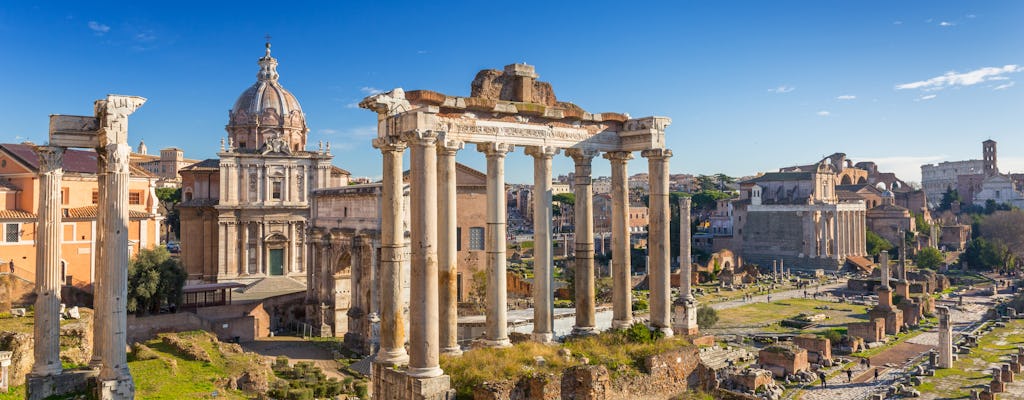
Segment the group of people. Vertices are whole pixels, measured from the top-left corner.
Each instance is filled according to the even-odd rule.
[[[818,370],[818,377],[820,381],[820,387],[827,387],[827,376],[823,370]],[[870,358],[865,357],[861,359],[860,364],[862,366],[866,369],[871,369],[871,363]],[[853,368],[848,368],[844,370],[847,377],[847,382],[852,383],[853,372]],[[881,368],[874,368],[873,373],[873,382],[878,380]]]

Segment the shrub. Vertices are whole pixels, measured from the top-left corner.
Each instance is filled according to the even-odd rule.
[[[633,324],[628,328],[622,331],[622,335],[628,342],[644,344],[645,343],[652,343],[665,336],[660,330],[652,330],[642,323],[638,322]]]
[[[713,327],[717,322],[719,318],[716,310],[706,304],[697,309],[697,322],[700,329],[707,329]]]

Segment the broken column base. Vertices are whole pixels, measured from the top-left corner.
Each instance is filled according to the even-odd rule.
[[[59,374],[42,376],[30,374],[26,376],[26,399],[31,400],[40,400],[52,397],[61,397],[77,393],[87,393],[90,389],[96,385],[95,379],[98,374],[97,370],[85,370],[81,371],[65,371]]]
[[[134,385],[131,378],[125,379],[121,379],[101,380],[97,377],[97,383],[96,387],[97,391],[97,399],[102,400],[131,400],[135,398],[134,393]]]
[[[676,334],[687,336],[696,336],[699,332],[699,328],[697,322],[697,306],[696,302],[692,301],[681,302],[677,301],[673,306],[674,321],[673,330]]]
[[[413,378],[406,375],[405,366],[394,367],[379,363],[372,363],[372,376],[373,398],[383,400],[446,400],[455,398],[455,391],[451,388],[449,375],[445,375],[429,378]]]

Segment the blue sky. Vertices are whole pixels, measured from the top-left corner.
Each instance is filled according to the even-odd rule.
[[[238,95],[254,82],[265,34],[270,33],[283,85],[299,98],[311,129],[309,143],[331,141],[336,164],[360,176],[380,176],[380,154],[370,146],[376,115],[352,105],[374,90],[427,89],[466,96],[476,71],[522,61],[535,65],[541,80],[551,82],[560,101],[571,101],[592,112],[626,112],[633,116],[664,115],[675,121],[667,131],[672,173],[748,175],[788,165],[809,163],[834,152],[844,152],[856,161],[873,160],[909,181],[920,181],[920,163],[981,158],[981,141],[991,138],[999,142],[1001,170],[1024,171],[1024,83],[1024,19],[1024,1],[839,1],[517,2],[338,2],[330,4],[250,1],[238,5],[181,1],[156,5],[138,2],[6,3],[0,7],[0,74],[4,95],[0,97],[0,142],[45,141],[49,113],[89,115],[92,101],[110,92],[144,96],[150,101],[130,119],[132,145],[144,138],[151,152],[167,146],[181,147],[191,159],[215,156],[228,112]],[[531,182],[530,159],[518,151],[509,157],[508,182]],[[459,155],[459,161],[483,169],[484,157],[469,147]],[[569,173],[571,162],[559,156],[555,173]],[[646,171],[646,163],[639,157],[630,164],[630,173]],[[595,160],[595,175],[608,174],[607,162]]]

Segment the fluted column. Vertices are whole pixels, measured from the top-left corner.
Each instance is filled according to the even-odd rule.
[[[410,147],[410,222],[412,249],[410,291],[410,304],[409,367],[406,374],[415,378],[429,378],[444,374],[439,365],[439,336],[438,257],[437,253],[438,239],[437,133],[432,131],[415,131],[404,136]]]
[[[38,223],[36,235],[36,261],[34,333],[34,362],[31,374],[40,376],[60,374],[62,370],[59,337],[60,330],[61,274],[60,262],[61,256],[61,181],[63,173],[62,162],[64,147],[39,146],[35,148],[39,158],[39,184]]]
[[[575,166],[574,183],[575,204],[574,209],[575,245],[575,268],[574,273],[576,318],[573,334],[591,334],[596,332],[594,257],[593,207],[592,196],[592,159],[597,155],[597,151],[585,149],[568,149],[565,154],[573,158]]]
[[[552,243],[552,157],[559,152],[556,147],[542,146],[526,148],[525,152],[534,158],[534,191],[533,200],[534,248],[534,281],[533,285],[534,305],[534,321],[533,340],[544,343],[550,342],[554,339],[553,326],[553,266]]]
[[[670,222],[669,193],[669,159],[672,155],[672,151],[667,149],[653,149],[642,152],[642,156],[648,159],[650,195],[649,200],[649,233],[648,240],[651,323],[652,328],[661,330],[666,336],[673,336],[671,321],[670,261],[669,226]]]
[[[235,274],[248,275],[249,267],[248,265],[249,261],[249,225],[247,221],[241,222],[238,225],[241,232],[241,239],[239,245],[240,249],[239,264]]]
[[[437,180],[438,208],[438,245],[439,283],[440,349],[442,353],[455,355],[462,353],[458,341],[457,322],[458,318],[457,305],[458,296],[457,289],[458,266],[457,251],[457,190],[456,153],[463,148],[464,142],[442,138],[437,142],[437,164],[438,176]]]
[[[612,221],[611,225],[612,237],[613,313],[612,328],[619,329],[628,328],[632,323],[631,269],[629,221],[628,176],[627,162],[634,157],[631,152],[620,151],[607,153],[603,156],[611,162],[612,208]]]
[[[125,351],[126,341],[127,270],[129,262],[128,233],[129,213],[128,202],[129,180],[129,162],[128,157],[131,149],[129,145],[122,143],[114,143],[106,146],[107,160],[107,206],[99,208],[107,212],[104,236],[104,250],[108,265],[103,278],[107,281],[104,285],[105,293],[100,295],[107,296],[110,330],[110,335],[105,338],[103,361],[103,366],[100,371],[100,380],[130,380]]]
[[[486,345],[496,347],[506,347],[511,345],[507,332],[506,231],[506,202],[504,186],[504,162],[506,154],[515,148],[511,145],[504,143],[485,143],[476,145],[478,150],[486,154],[487,162],[486,194],[487,198],[486,221],[487,222],[485,248],[487,256],[487,270],[485,340]]]
[[[373,145],[382,151],[383,161],[381,199],[381,238],[380,271],[380,348],[374,362],[390,365],[406,364],[410,359],[405,349],[405,335],[401,277],[401,265],[404,252],[402,158],[406,143],[392,138],[380,138],[374,140]]]
[[[94,296],[93,341],[92,357],[89,364],[91,368],[101,368],[103,359],[103,348],[105,341],[105,337],[109,336],[109,321],[105,318],[99,318],[100,312],[108,309],[105,296]],[[107,263],[104,253],[104,235],[106,223],[106,212],[97,206],[97,217],[94,242],[95,251],[94,258],[95,265],[93,289],[95,293],[105,293],[104,287]],[[107,174],[106,161],[107,156],[105,148],[100,147],[95,149],[97,157],[97,170],[98,204],[107,204],[106,197]]]
[[[692,198],[681,196],[679,198],[680,222],[680,295],[680,299],[691,301],[696,301],[691,291],[692,277],[692,263],[691,248],[692,242],[691,235],[691,225],[692,223],[690,210],[692,206]]]

